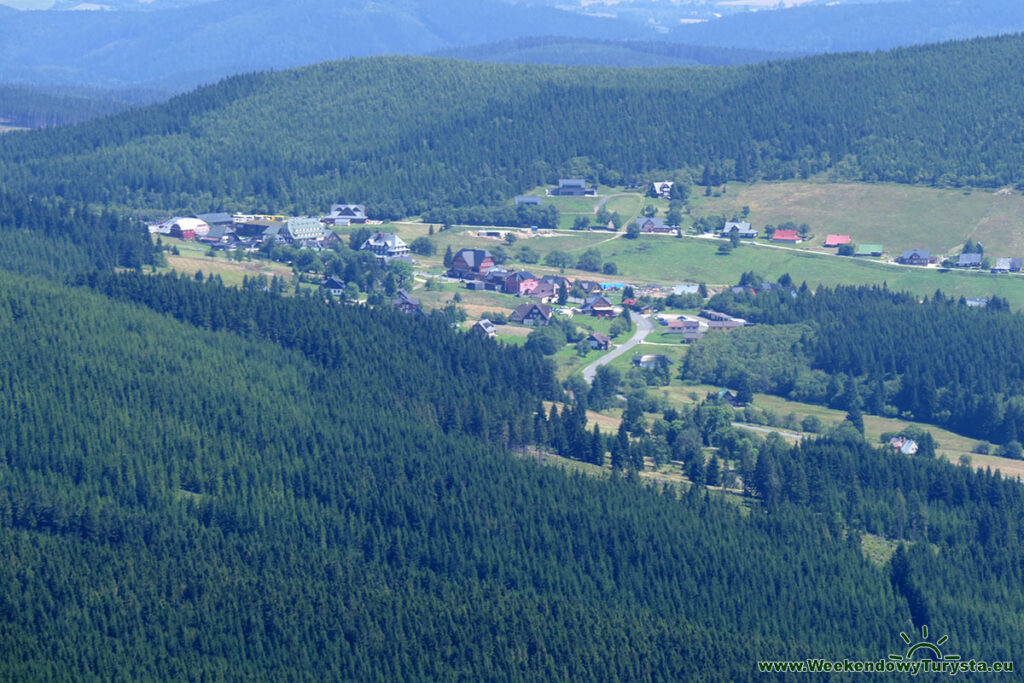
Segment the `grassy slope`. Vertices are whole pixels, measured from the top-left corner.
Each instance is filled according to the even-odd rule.
[[[828,233],[851,234],[855,243],[882,243],[890,254],[906,249],[923,248],[939,253],[945,253],[958,247],[969,237],[982,241],[992,255],[1024,255],[1024,234],[1018,229],[1024,222],[1024,195],[1017,193],[1006,195],[994,193],[990,190],[946,189],[890,184],[838,183],[794,181],[790,182],[767,182],[750,185],[730,185],[723,196],[707,198],[700,196],[694,198],[694,213],[731,215],[746,205],[750,208],[749,220],[756,228],[788,221],[810,224],[815,237],[810,243],[820,247]]]

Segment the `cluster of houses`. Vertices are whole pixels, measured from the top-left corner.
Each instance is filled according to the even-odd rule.
[[[681,315],[673,318],[662,316],[658,316],[658,323],[666,327],[665,334],[681,334],[683,343],[690,343],[701,340],[706,333],[714,331],[728,332],[734,329],[754,325],[743,319],[734,317],[727,314],[709,309],[702,309],[698,316]]]
[[[159,223],[149,225],[150,233],[203,243],[217,249],[230,250],[247,247],[254,248],[271,240],[278,244],[287,244],[302,248],[326,248],[342,240],[330,227],[363,224],[367,223],[365,206],[352,204],[335,204],[328,215],[317,217],[289,217],[281,215],[210,213],[184,217],[175,217]]]
[[[941,262],[941,258],[924,249],[914,249],[904,251],[895,259],[897,263],[912,266],[927,266]],[[1014,257],[999,257],[990,268],[991,273],[1015,273],[1021,271],[1022,259]],[[956,268],[976,270],[981,269],[984,263],[983,253],[961,253],[952,265]]]

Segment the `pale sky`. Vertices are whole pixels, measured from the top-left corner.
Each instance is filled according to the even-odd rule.
[[[48,8],[54,4],[54,0],[0,0],[0,4],[9,6],[20,9],[44,9]]]

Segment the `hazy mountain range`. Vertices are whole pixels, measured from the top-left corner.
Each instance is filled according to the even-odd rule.
[[[576,0],[297,0],[287,3],[268,0],[113,0],[90,3],[63,0],[47,11],[18,11],[0,4],[0,81],[26,84],[146,87],[178,92],[234,73],[285,68],[341,58],[379,54],[439,54],[482,61],[637,66],[754,62],[786,55],[885,48],[1024,30],[1024,4],[995,0],[919,0],[806,5],[773,11],[741,12],[714,19],[725,7],[713,1],[583,3]],[[115,11],[60,11],[78,7],[109,8]],[[697,48],[729,48],[733,53]],[[744,7],[768,4],[754,1]]]

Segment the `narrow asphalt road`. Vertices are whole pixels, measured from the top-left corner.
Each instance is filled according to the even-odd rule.
[[[635,334],[629,340],[587,366],[583,370],[583,378],[590,385],[593,381],[598,368],[609,363],[616,358],[626,353],[638,344],[642,343],[648,333],[652,331],[653,327],[650,321],[647,317],[636,315],[632,319],[636,327]]]

